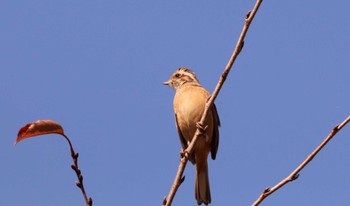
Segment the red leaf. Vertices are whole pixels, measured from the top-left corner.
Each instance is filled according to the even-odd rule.
[[[58,123],[51,120],[40,120],[33,122],[26,125],[19,130],[16,141],[15,140],[15,145],[24,139],[35,136],[47,134],[57,134],[64,135],[64,132],[62,126]]]

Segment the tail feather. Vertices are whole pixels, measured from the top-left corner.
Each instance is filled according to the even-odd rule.
[[[199,169],[197,164],[196,168],[195,187],[195,197],[197,201],[198,205],[201,205],[203,202],[206,206],[207,205],[210,203],[211,203],[211,198],[209,181],[208,172],[208,166],[206,161],[204,167],[200,168]]]

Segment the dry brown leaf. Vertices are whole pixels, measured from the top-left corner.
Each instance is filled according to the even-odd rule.
[[[26,125],[19,130],[17,138],[14,144],[16,145],[16,144],[24,139],[35,136],[47,134],[57,134],[64,135],[64,132],[62,126],[58,123],[51,120],[37,120],[37,121],[30,123]]]

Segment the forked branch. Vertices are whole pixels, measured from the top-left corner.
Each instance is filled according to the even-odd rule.
[[[273,187],[271,188],[266,188],[260,195],[256,201],[251,205],[256,206],[257,206],[267,197],[288,183],[292,181],[293,181],[299,177],[299,173],[308,163],[312,161],[312,160],[322,149],[345,125],[350,122],[350,116],[348,116],[343,122],[335,126],[329,134],[323,141],[306,159],[288,176]]]
[[[244,44],[244,40],[250,25],[256,14],[263,0],[257,0],[253,10],[248,12],[245,19],[244,25],[234,50],[219,80],[217,85],[214,90],[211,96],[207,101],[205,108],[200,121],[197,125],[203,125],[207,117],[209,108],[211,108],[212,105],[220,91],[220,90],[228,75],[237,57],[240,53],[242,49]],[[181,158],[177,173],[174,180],[173,184],[167,197],[163,201],[163,206],[171,206],[172,202],[177,190],[180,186],[184,179],[183,174],[185,168],[188,161],[188,157],[192,152],[197,140],[201,133],[201,129],[198,127],[190,144],[186,149],[183,154]]]

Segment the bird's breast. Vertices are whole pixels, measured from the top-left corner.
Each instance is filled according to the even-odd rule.
[[[174,111],[177,117],[178,126],[183,133],[185,133],[188,138],[192,137],[195,131],[196,127],[196,123],[199,122],[205,107],[206,102],[209,95],[207,91],[204,88],[196,86],[197,87],[191,86],[193,87],[187,87],[179,89],[176,93],[174,100]]]

